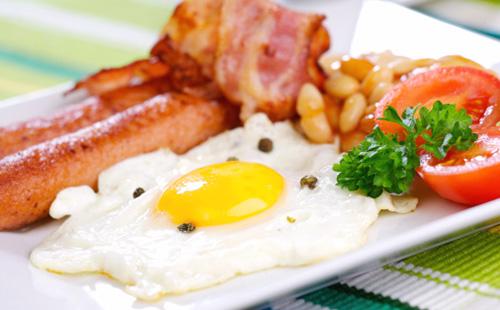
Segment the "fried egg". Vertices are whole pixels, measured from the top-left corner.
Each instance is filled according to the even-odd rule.
[[[87,186],[68,188],[59,193],[50,210],[51,216],[55,218],[67,217],[62,225],[31,253],[31,262],[39,268],[64,274],[95,273],[104,274],[124,284],[129,293],[143,300],[154,300],[167,294],[178,294],[218,284],[240,275],[282,266],[302,266],[337,256],[360,247],[366,241],[368,228],[377,218],[381,210],[408,211],[415,207],[415,203],[407,204],[403,210],[398,210],[387,194],[374,199],[340,189],[336,184],[336,174],[330,167],[341,158],[333,144],[311,144],[293,129],[291,122],[271,123],[262,113],[249,118],[244,127],[229,131],[211,139],[182,156],[165,149],[126,160],[105,171],[99,176],[97,193]],[[306,187],[300,180],[305,176],[313,176],[316,183]],[[266,149],[259,147],[259,143],[264,137],[268,143]]]

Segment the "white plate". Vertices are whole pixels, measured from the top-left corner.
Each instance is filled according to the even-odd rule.
[[[224,309],[262,305],[276,298],[302,292],[329,284],[348,272],[358,273],[415,253],[473,231],[500,223],[500,199],[471,209],[442,200],[421,186],[421,203],[416,212],[406,215],[383,214],[378,222],[371,228],[369,242],[363,247],[346,255],[307,267],[271,270],[241,277],[215,287],[179,296],[166,297],[158,304],[147,304],[139,302],[121,290],[120,286],[100,276],[59,276],[39,270],[31,266],[28,260],[29,251],[58,226],[59,222],[47,223],[23,232],[0,233],[0,264],[1,268],[0,291],[2,309],[153,309],[157,308]],[[391,49],[397,53],[414,57],[436,57],[449,54],[461,54],[476,60],[487,66],[500,62],[500,43],[437,21],[392,4],[370,0],[364,7],[352,46],[352,53],[358,53]],[[79,98],[61,98],[61,93],[68,85],[12,100],[0,105],[0,125],[36,114],[46,113],[59,106],[69,104]]]

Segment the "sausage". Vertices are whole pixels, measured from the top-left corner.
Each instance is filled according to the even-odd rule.
[[[28,121],[2,127],[0,127],[0,158],[24,149],[30,146],[63,134],[67,132],[70,132],[89,125],[92,123],[108,116],[103,110],[103,106],[98,98],[92,97],[77,105],[71,106],[52,116],[33,119]]]
[[[166,78],[162,78],[147,82],[143,84],[134,86],[130,86],[105,93],[99,97],[91,97],[78,104],[72,105],[50,116],[30,120],[16,124],[3,127],[0,127],[0,158],[13,153],[17,152],[26,148],[62,135],[73,132],[85,127],[89,126],[114,114],[130,107],[171,89],[170,84]]]
[[[177,153],[182,153],[221,131],[234,127],[238,124],[238,113],[232,105],[220,102],[205,100],[185,95],[175,94],[162,94],[76,132],[42,143],[0,160],[0,230],[12,230],[21,228],[47,216],[51,203],[59,191],[69,186],[86,185],[95,186],[100,172],[114,164],[130,157],[155,150],[161,147],[167,147]]]

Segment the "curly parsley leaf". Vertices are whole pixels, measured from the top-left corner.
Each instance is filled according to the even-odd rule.
[[[384,112],[384,117],[380,119],[391,122],[401,125],[405,129],[408,134],[416,132],[416,120],[415,116],[417,108],[412,107],[406,108],[403,112],[401,118],[395,108],[389,105]]]
[[[408,191],[415,176],[415,170],[419,164],[419,159],[416,153],[416,146],[414,140],[398,141],[396,136],[384,134],[378,127],[373,132],[365,138],[361,144],[345,155],[339,163],[334,165],[334,171],[340,172],[337,178],[337,183],[342,187],[352,191],[359,191],[368,196],[375,198],[381,195],[384,190],[392,193],[396,193],[400,194]]]
[[[384,191],[397,194],[401,194],[408,191],[414,179],[416,169],[419,165],[419,150],[424,150],[432,154],[437,158],[442,159],[452,147],[462,151],[469,149],[477,138],[470,128],[472,120],[465,110],[457,111],[455,105],[446,104],[436,101],[431,109],[414,107],[407,108],[400,116],[393,107],[388,107],[384,112],[383,120],[401,125],[406,130],[405,140],[398,140],[397,136],[385,134],[378,127],[359,145],[343,156],[342,160],[333,166],[333,170],[338,172],[337,181],[338,185],[351,191],[359,191],[368,196],[376,198]],[[416,141],[419,136],[423,137],[424,143],[418,146]],[[418,112],[419,118],[415,118]]]
[[[430,111],[424,107],[419,110],[419,118],[416,123],[417,127],[417,135],[420,134],[425,142],[421,147],[426,151],[433,154],[436,158],[440,159],[444,158],[451,147],[461,151],[468,150],[477,139],[477,135],[471,131],[472,120],[465,109],[457,110],[454,105],[444,104],[437,100]]]

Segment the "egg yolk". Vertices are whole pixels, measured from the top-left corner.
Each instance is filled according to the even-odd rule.
[[[167,212],[175,224],[191,223],[197,226],[208,226],[225,224],[235,222],[257,214],[273,206],[282,194],[285,183],[283,177],[274,170],[262,164],[236,161],[215,164],[200,168],[189,173],[176,180],[165,190],[160,199],[157,208],[161,211]]]

